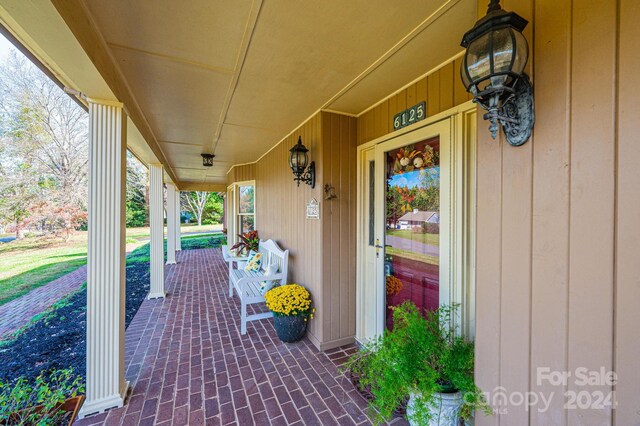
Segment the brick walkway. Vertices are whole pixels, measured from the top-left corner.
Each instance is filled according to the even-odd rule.
[[[86,264],[73,272],[67,274],[12,301],[0,306],[0,340],[1,340],[25,325],[36,315],[44,311],[63,297],[80,288],[82,284],[86,281]]]
[[[307,340],[294,344],[284,344],[278,340],[270,320],[253,321],[248,324],[248,335],[241,336],[239,330],[239,309],[236,296],[232,300],[226,296],[228,271],[218,249],[181,251],[178,255],[179,264],[166,267],[166,279],[169,295],[165,300],[145,300],[126,332],[126,376],[133,390],[125,407],[78,421],[76,425],[106,424],[111,425],[208,425],[231,424],[246,425],[259,424],[332,425],[371,424],[365,414],[366,402],[345,377],[338,373],[336,366],[356,350],[352,345],[324,353],[320,352]]]

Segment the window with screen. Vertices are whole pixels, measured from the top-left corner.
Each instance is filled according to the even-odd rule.
[[[242,233],[248,232],[255,229],[255,184],[239,184],[237,188],[238,197],[237,210],[237,217],[238,231]]]

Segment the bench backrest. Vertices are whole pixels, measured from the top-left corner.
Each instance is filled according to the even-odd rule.
[[[266,268],[271,263],[276,263],[279,268],[279,273],[283,274],[285,278],[281,284],[287,284],[286,280],[288,276],[288,260],[289,250],[282,250],[275,241],[271,240],[264,241],[262,239],[259,244],[259,252],[262,253],[262,265]]]

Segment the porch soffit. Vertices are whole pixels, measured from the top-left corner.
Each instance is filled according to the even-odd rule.
[[[103,40],[108,55],[116,66],[167,162],[180,184],[225,184],[227,170],[235,164],[252,163],[321,108],[357,115],[376,102],[459,53],[459,37],[475,21],[477,0],[408,0],[402,3],[374,0],[307,2],[284,2],[269,0],[210,0],[134,2],[126,0],[76,0]],[[202,168],[201,152],[215,152],[214,168]],[[49,22],[49,31],[60,30],[61,17],[40,19]],[[78,82],[82,92],[99,84]],[[81,55],[85,67],[102,66],[88,63],[87,55]],[[69,10],[57,7],[67,23]],[[39,44],[47,54],[56,47]],[[48,31],[37,28],[25,28],[27,33]],[[18,9],[19,0],[2,0],[2,4],[15,3]],[[58,55],[58,62],[75,60]],[[80,44],[75,40],[75,54]]]
[[[47,1],[1,0],[0,5],[0,23],[13,38],[38,59],[42,66],[48,69],[62,85],[81,92],[88,97],[108,101],[115,101],[119,100],[82,47],[51,2]],[[127,147],[142,161],[147,164],[160,162],[153,148],[145,139],[130,116],[127,121]],[[174,180],[175,176],[169,169],[165,176],[165,180]]]

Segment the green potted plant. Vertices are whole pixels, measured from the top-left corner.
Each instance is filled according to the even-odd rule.
[[[38,376],[33,384],[23,377],[11,383],[0,382],[0,425],[36,425],[40,426],[59,425],[72,425],[76,418],[85,398],[82,394],[84,390],[82,378],[74,374],[72,369],[56,370],[46,375],[42,374]]]
[[[315,310],[312,306],[310,293],[302,286],[297,284],[289,284],[275,287],[265,293],[265,299],[267,308],[273,312],[274,320],[274,327],[281,341],[289,343],[297,342],[303,338],[306,332],[308,320],[313,318],[313,314]]]
[[[231,251],[241,256],[244,255],[248,255],[251,251],[258,252],[260,239],[257,230],[252,230],[242,234],[238,234],[239,240],[236,244],[231,247]],[[238,267],[242,268],[246,265],[246,261],[238,261]]]
[[[239,240],[234,246],[232,246],[231,250],[236,250],[240,253],[247,253],[251,251],[258,251],[260,239],[257,230],[253,230],[242,234],[238,234]]]
[[[492,412],[474,382],[474,348],[472,343],[459,336],[453,321],[456,306],[444,306],[423,316],[415,305],[410,302],[406,302],[393,309],[394,328],[379,338],[367,344],[346,363],[345,368],[358,378],[360,390],[365,389],[372,395],[370,401],[374,418],[378,422],[389,420],[397,409],[408,400],[406,412],[408,420],[414,425],[438,425],[457,426],[460,419],[469,419],[475,410]]]

